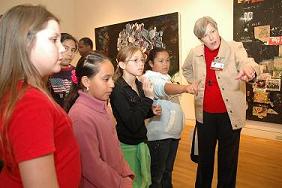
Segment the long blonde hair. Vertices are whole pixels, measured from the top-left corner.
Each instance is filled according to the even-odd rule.
[[[49,20],[54,20],[59,22],[58,18],[56,17],[42,6],[24,5],[18,5],[7,11],[2,17],[0,21],[0,102],[0,123],[2,124],[0,132],[0,140],[2,144],[8,142],[8,138],[7,134],[8,130],[9,120],[12,115],[16,102],[21,98],[28,84],[29,84],[43,91],[47,94],[46,89],[46,85],[43,79],[37,70],[30,61],[30,51],[36,39],[36,33],[45,28]],[[19,80],[23,80],[23,84],[20,90],[17,87]]]

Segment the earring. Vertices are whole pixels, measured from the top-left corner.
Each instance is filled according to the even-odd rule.
[[[89,91],[89,87],[86,87],[86,91]]]

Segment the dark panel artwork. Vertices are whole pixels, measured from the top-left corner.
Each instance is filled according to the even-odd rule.
[[[112,63],[116,66],[115,60],[118,50],[125,46],[129,45],[133,45],[138,46],[146,53],[154,47],[162,47],[168,50],[171,57],[171,65],[169,74],[172,76],[179,71],[179,36],[178,17],[178,13],[172,13],[163,15],[140,19],[101,27],[95,29],[95,34],[96,50],[102,52],[106,55],[112,59]]]
[[[282,93],[281,89],[282,69],[282,0],[234,0],[234,21],[233,19],[234,29],[233,36],[234,40],[243,42],[249,56],[253,58],[260,66],[260,68],[263,73],[253,84],[247,84],[247,95],[246,97],[248,105],[247,112],[247,119],[266,122],[282,124]]]

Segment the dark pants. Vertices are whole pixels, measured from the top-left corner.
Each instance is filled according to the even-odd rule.
[[[166,139],[162,140],[154,141],[149,141],[148,144],[151,156],[151,175],[152,183],[150,187],[151,188],[172,188],[172,174],[174,163],[176,157],[178,145],[179,143],[179,139]]]
[[[4,163],[0,158],[0,173],[4,165]]]
[[[203,120],[203,124],[197,122],[198,139],[199,149],[199,161],[197,171],[197,175],[195,187],[198,188],[210,188],[212,183],[213,174],[214,166],[214,157],[216,145],[218,141],[218,188],[235,188],[236,183],[236,179],[238,159],[238,155],[241,129],[236,130],[232,130],[232,128],[229,117],[227,113],[221,113],[213,114],[204,112]]]

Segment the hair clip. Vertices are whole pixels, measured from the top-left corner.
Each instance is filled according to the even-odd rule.
[[[73,70],[71,72],[71,79],[74,84],[78,84],[78,80],[76,76],[76,72],[77,71]]]

